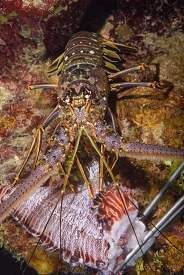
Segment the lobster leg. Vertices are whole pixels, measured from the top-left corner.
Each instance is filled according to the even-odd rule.
[[[70,165],[69,163],[68,169],[63,182],[63,186],[61,192],[61,196],[63,195],[66,189],[67,184],[70,174],[72,168],[77,152],[79,144],[83,130],[83,128],[81,127],[78,132],[78,136],[76,140],[74,149],[71,160],[70,161]]]
[[[158,83],[154,81],[154,82],[137,82],[132,83],[126,82],[116,83],[110,84],[110,87],[112,92],[118,92],[120,91],[124,88],[139,87],[149,87],[154,88],[156,87],[160,89],[163,89],[167,88],[167,92],[173,89],[173,84],[169,82],[165,82],[163,81]],[[141,65],[126,69],[116,73],[108,75],[109,82],[110,81],[119,78],[127,74],[128,73],[139,70],[146,70],[144,69],[148,68],[148,64],[144,63],[141,64]]]
[[[21,166],[21,167],[16,175],[14,180],[13,185],[14,186],[18,180],[24,168],[32,153],[35,145],[36,143],[36,151],[34,159],[33,167],[32,172],[35,169],[39,154],[42,141],[42,134],[45,128],[49,125],[58,117],[59,108],[58,104],[56,107],[49,115],[43,123],[43,124],[38,127],[35,134],[34,134],[32,143],[29,149],[25,159]]]
[[[80,171],[85,183],[86,183],[89,193],[91,198],[94,199],[94,196],[90,181],[89,181],[87,177],[80,161],[77,155],[76,156],[76,162],[78,166]]]
[[[100,158],[99,173],[99,190],[102,191],[103,187],[104,179],[103,181],[104,168],[102,158]],[[100,150],[102,155],[104,155],[104,145],[101,144],[101,150]]]
[[[111,91],[115,91],[116,92],[121,91],[121,89],[125,88],[140,87],[146,87],[155,88],[157,86],[157,82],[147,82],[149,83],[143,82],[139,82],[135,83],[137,82],[131,83],[127,82],[123,82],[121,83],[117,83],[109,85],[111,86]]]
[[[44,124],[40,125],[36,131],[36,132],[33,137],[33,140],[26,157],[24,161],[21,166],[21,167],[15,177],[13,184],[13,186],[15,185],[19,178],[21,173],[29,159],[33,151],[35,144],[37,144],[36,147],[36,151],[34,159],[33,168],[32,170],[34,171],[34,169],[35,169],[39,154],[42,140],[42,134],[45,128],[49,125],[58,117],[59,108],[58,104],[56,107],[50,114],[43,123]]]
[[[62,173],[64,176],[65,178],[66,173],[64,168],[61,162],[59,164],[59,169],[61,169]],[[77,193],[76,192],[73,185],[70,181],[71,180],[68,180],[68,184],[73,193]]]
[[[142,65],[131,67],[133,68],[129,68],[113,74],[108,75],[109,80],[113,80],[117,78],[121,77],[127,74],[128,73],[139,70],[146,70],[144,69],[148,68],[148,64],[144,63],[140,64]]]
[[[122,189],[120,187],[115,178],[112,172],[112,170],[106,160],[103,153],[100,151],[96,143],[91,136],[86,128],[85,127],[83,128],[85,133],[90,141],[92,145],[98,154],[100,158],[100,162],[103,163],[107,170],[114,184],[119,190],[120,188],[122,192],[124,193]],[[101,185],[100,187],[102,187]]]
[[[48,84],[42,83],[44,84],[34,84],[28,85],[28,90],[43,89],[53,89],[58,88],[58,85],[54,84]]]
[[[167,90],[163,92],[166,94],[172,90],[174,86],[173,85],[172,83],[163,81],[162,82],[158,82],[154,81],[156,82],[140,82],[128,83],[130,82],[115,83],[110,85],[111,87],[111,91],[113,92],[117,92],[122,91],[123,88],[142,87],[145,87],[156,88],[165,90]]]
[[[103,167],[104,169],[103,157],[102,159],[100,155],[99,175],[99,191],[102,191],[103,190],[104,178],[104,170]],[[119,158],[117,155],[115,155],[111,163],[109,164],[109,162],[106,163],[109,165],[109,170],[110,169],[112,171],[116,164]],[[105,146],[101,144],[101,146],[100,151],[103,156],[105,155]]]

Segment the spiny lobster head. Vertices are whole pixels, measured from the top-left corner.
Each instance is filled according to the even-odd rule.
[[[107,100],[109,89],[105,72],[102,68],[96,68],[92,70],[91,65],[85,63],[85,68],[78,67],[74,66],[74,68],[70,68],[65,74],[61,74],[59,82],[59,97],[61,106],[67,104],[73,107],[80,108],[86,105],[91,100],[95,104],[101,104],[101,100],[105,102],[101,105],[103,106],[107,104]]]
[[[80,83],[77,81],[76,83],[72,83],[74,84],[70,86],[72,87],[67,87],[64,92],[63,95],[62,101],[67,104],[71,105],[74,107],[79,108],[87,104],[89,100],[93,98],[94,96],[91,90],[87,87],[86,83]]]

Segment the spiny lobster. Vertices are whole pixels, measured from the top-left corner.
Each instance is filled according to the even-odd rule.
[[[56,174],[60,168],[65,175],[60,197],[58,201],[62,198],[66,189],[68,183],[72,190],[73,186],[69,182],[69,178],[74,161],[76,160],[79,168],[87,185],[90,196],[94,199],[94,193],[90,183],[86,176],[78,158],[77,153],[80,141],[82,135],[85,134],[100,157],[99,186],[100,192],[103,188],[103,164],[106,168],[118,190],[123,192],[103,154],[103,149],[98,148],[97,142],[103,145],[107,150],[114,152],[116,156],[124,156],[145,159],[150,157],[158,159],[169,159],[184,160],[184,150],[166,147],[124,142],[123,137],[116,132],[114,117],[108,105],[108,98],[110,91],[116,92],[124,88],[143,86],[161,89],[166,87],[170,88],[170,84],[153,82],[147,83],[111,83],[115,80],[120,78],[130,72],[137,70],[144,70],[147,64],[143,64],[120,72],[112,63],[118,61],[120,58],[118,54],[119,48],[123,50],[132,52],[136,51],[134,48],[125,46],[105,39],[98,34],[86,32],[79,32],[70,39],[63,54],[58,57],[49,67],[47,71],[49,76],[56,74],[59,76],[58,84],[37,84],[28,86],[30,89],[45,88],[58,88],[58,104],[44,122],[37,130],[34,136],[32,144],[25,160],[15,179],[14,184],[18,181],[19,177],[29,158],[32,153],[34,147],[36,144],[36,153],[34,161],[34,170],[30,176],[13,192],[9,198],[0,205],[0,221],[3,221],[15,209],[26,200],[44,183],[54,174]],[[39,155],[43,130],[57,118],[59,121],[49,142],[49,148],[37,166],[37,161]],[[65,172],[62,165],[71,151],[73,153],[68,166],[67,172]],[[109,112],[112,123],[108,125],[105,120],[107,112]]]

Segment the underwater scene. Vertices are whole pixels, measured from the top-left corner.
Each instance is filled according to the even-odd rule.
[[[0,179],[0,275],[98,274],[109,275],[117,274],[136,275],[184,275],[184,111],[184,4],[182,0],[145,1],[137,0],[55,0],[31,1],[21,0],[11,1],[1,0],[0,5]]]

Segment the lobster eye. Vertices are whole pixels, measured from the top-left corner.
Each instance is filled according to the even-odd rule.
[[[82,91],[85,99],[89,99],[91,95],[91,91],[89,90],[84,86],[83,89],[83,91]]]
[[[84,99],[89,99],[91,97],[89,96],[91,95],[87,94],[83,96],[86,98]]]
[[[68,104],[69,103],[71,102],[71,98],[70,91],[68,95],[68,92],[65,97],[63,99],[64,102]]]
[[[67,103],[71,102],[70,101],[70,100],[69,96],[65,96],[67,97],[63,100]]]

